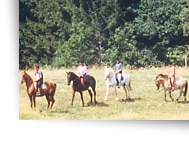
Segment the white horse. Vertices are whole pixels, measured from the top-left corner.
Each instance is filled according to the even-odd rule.
[[[107,88],[106,95],[104,100],[106,101],[108,96],[110,86],[111,87],[113,87],[115,91],[115,97],[116,95],[115,101],[117,101],[117,99],[118,101],[116,88],[117,84],[116,75],[114,71],[110,70],[112,69],[110,68],[105,67],[105,79],[107,82]],[[123,73],[122,72],[123,79],[122,81],[121,78],[121,74],[118,74],[118,80],[121,80],[121,85],[122,87],[123,85],[124,92],[125,90],[126,98],[126,99],[130,99],[131,82],[131,80],[130,75]]]

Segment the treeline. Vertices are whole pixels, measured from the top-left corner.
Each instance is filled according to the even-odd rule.
[[[81,59],[85,61],[87,65],[100,64],[111,64],[115,63],[116,58],[119,57],[124,65],[137,67],[146,66],[160,66],[166,64],[166,62],[170,60],[180,66],[184,64],[184,55],[189,55],[189,4],[188,0],[19,0],[19,68],[31,67],[34,63],[38,63],[41,65],[49,65],[53,67],[69,67],[77,65]]]

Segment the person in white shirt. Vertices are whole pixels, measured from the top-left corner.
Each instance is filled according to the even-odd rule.
[[[43,83],[43,74],[41,70],[39,70],[39,65],[35,64],[34,67],[36,80],[35,78],[34,83],[36,90],[37,95],[39,95],[40,96],[42,91],[41,86]]]
[[[85,81],[86,83],[87,75],[87,68],[83,61],[82,62],[81,60],[80,65],[77,69],[77,75],[80,77],[82,85],[85,86],[86,85]]]

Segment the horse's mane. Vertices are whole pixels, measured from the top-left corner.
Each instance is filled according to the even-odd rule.
[[[168,79],[168,75],[164,74],[160,74],[156,76],[156,80],[158,78],[161,78]]]
[[[72,74],[77,77],[79,76],[73,72],[69,72]]]
[[[23,75],[27,76],[30,80],[31,81],[33,82],[33,80],[29,74],[27,73],[25,72],[27,71],[22,71],[22,75]]]

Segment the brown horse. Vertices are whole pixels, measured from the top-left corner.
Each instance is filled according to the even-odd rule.
[[[172,101],[174,100],[171,95],[172,90],[170,84],[170,82],[168,78],[168,75],[161,74],[157,75],[155,79],[156,89],[158,90],[160,86],[161,83],[164,89],[164,93],[165,97],[164,99],[166,102],[166,91],[168,91],[171,99],[172,99]],[[185,102],[186,102],[186,96],[188,87],[188,83],[186,79],[184,78],[176,78],[175,83],[174,89],[176,90],[178,89],[180,90],[180,94],[179,96],[176,100],[178,101],[181,95],[183,94]],[[185,89],[183,92],[184,87]]]
[[[80,93],[83,106],[84,108],[84,104],[83,95],[82,91],[84,91],[88,90],[89,93],[91,98],[91,105],[92,103],[92,92],[93,90],[94,97],[94,101],[96,105],[96,92],[95,90],[96,82],[94,78],[94,77],[87,75],[87,82],[85,82],[89,85],[87,86],[83,86],[80,79],[75,73],[71,72],[67,72],[67,83],[69,86],[72,80],[73,82],[72,90],[73,88],[72,98],[71,105],[73,105],[73,101],[75,96],[75,92],[79,92]],[[90,88],[92,88],[92,91],[91,90]]]
[[[24,70],[22,73],[21,83],[26,83],[27,91],[30,101],[31,106],[32,110],[34,108],[35,110],[36,106],[35,100],[36,94],[36,93],[33,80],[32,79]],[[46,88],[42,89],[42,95],[40,96],[44,96],[45,95],[48,102],[48,106],[47,109],[48,111],[49,107],[52,109],[54,102],[55,102],[54,97],[55,92],[56,88],[56,84],[54,83],[48,82],[43,83],[45,84]],[[52,102],[51,105],[52,106],[50,106],[50,102]]]

